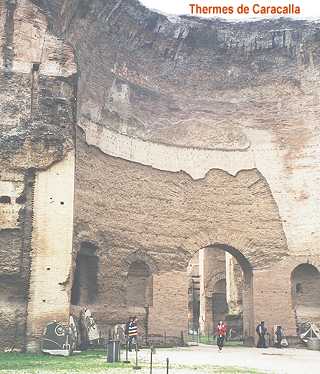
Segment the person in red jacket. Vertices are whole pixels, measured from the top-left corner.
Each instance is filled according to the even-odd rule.
[[[224,344],[225,337],[227,332],[227,328],[223,321],[219,321],[219,322],[216,329],[217,341],[217,345],[219,349],[219,351],[220,353],[222,349]]]

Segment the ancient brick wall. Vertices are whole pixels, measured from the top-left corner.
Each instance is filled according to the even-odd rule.
[[[165,271],[154,276],[153,281],[153,304],[149,311],[149,324],[148,328],[150,336],[155,335],[166,336],[167,338],[174,337],[176,341],[181,336],[181,332],[186,337],[188,324],[188,317],[187,313],[188,307],[188,281],[186,272],[177,271],[165,272]]]

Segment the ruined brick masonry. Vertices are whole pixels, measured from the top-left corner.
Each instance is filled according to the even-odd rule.
[[[243,335],[252,340],[255,323],[262,318],[270,328],[281,323],[288,335],[295,335],[297,326],[306,319],[320,322],[319,282],[320,258],[320,220],[318,187],[320,176],[319,76],[320,72],[319,26],[317,22],[282,20],[232,24],[187,17],[168,18],[144,8],[137,0],[71,0],[0,0],[0,279],[0,347],[38,350],[41,333],[46,323],[54,319],[66,321],[70,312],[77,313],[80,307],[90,306],[105,336],[112,326],[125,321],[130,313],[140,316],[141,329],[153,336],[164,334],[176,338],[188,329],[188,262],[199,253],[199,269],[213,278],[221,273],[214,264],[215,253],[227,252],[225,273],[228,302],[232,310],[243,313]],[[208,295],[209,282],[200,281],[200,304]],[[209,308],[203,303],[200,312],[204,320]],[[235,275],[243,272],[242,284]]]

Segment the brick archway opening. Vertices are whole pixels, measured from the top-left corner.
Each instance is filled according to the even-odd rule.
[[[188,282],[189,286],[188,293],[188,329],[189,333],[199,330],[202,335],[210,335],[214,333],[215,325],[219,319],[226,320],[231,332],[230,336],[234,339],[240,340],[247,344],[252,344],[254,333],[252,267],[250,263],[240,251],[228,245],[215,244],[215,245],[202,248],[196,253],[190,261],[188,267]]]

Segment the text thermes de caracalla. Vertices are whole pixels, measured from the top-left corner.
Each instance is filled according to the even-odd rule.
[[[243,4],[238,5],[240,6],[222,5],[217,6],[213,5],[200,5],[196,3],[189,3],[189,9],[192,15],[217,15],[238,14],[249,15],[247,14],[260,15],[301,15],[301,7],[297,5],[293,4],[281,5],[261,5],[257,3],[251,5]]]

